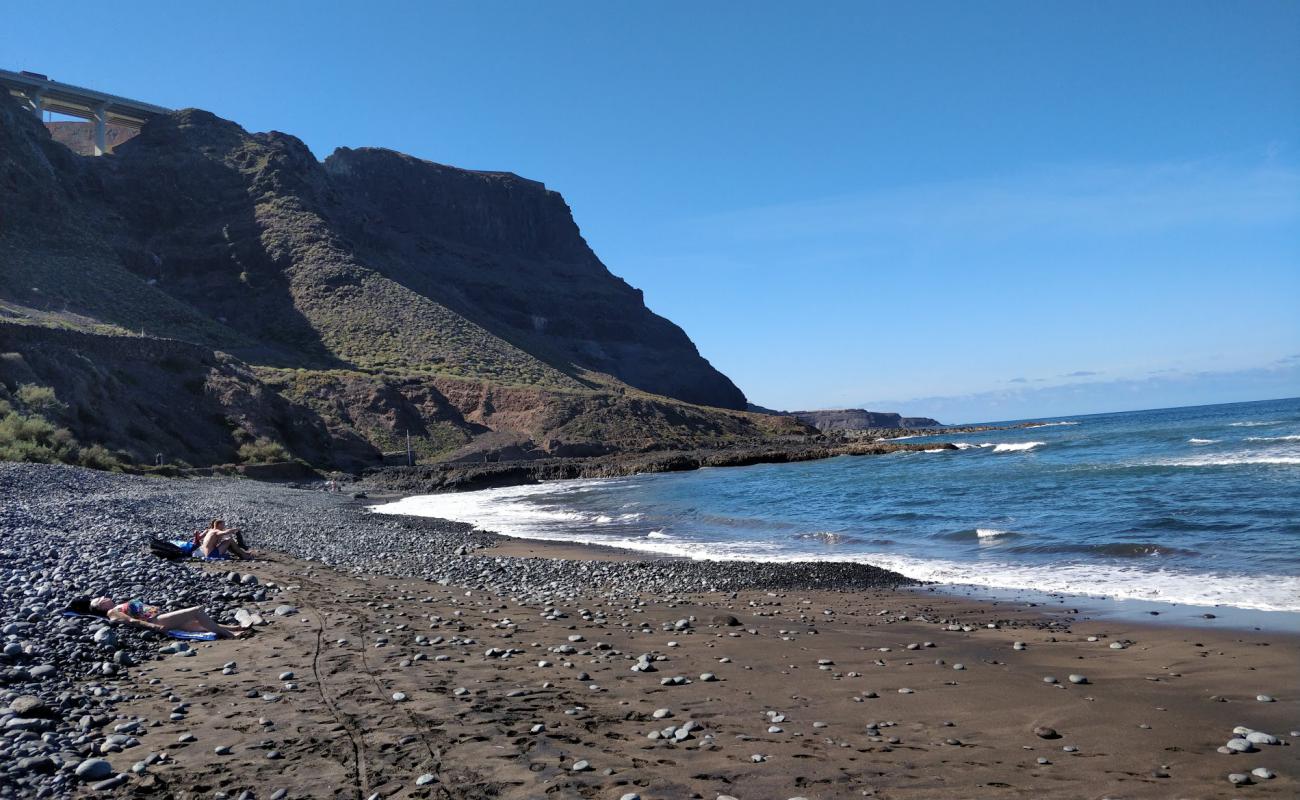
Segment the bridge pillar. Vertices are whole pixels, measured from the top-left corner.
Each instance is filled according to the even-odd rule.
[[[93,125],[94,123],[94,155],[101,156],[107,153],[106,136],[107,116],[106,107],[102,104],[94,108]]]
[[[43,119],[43,113],[42,104],[44,95],[43,91],[38,89],[33,91],[26,95],[28,101],[31,105],[34,113],[39,119]]]

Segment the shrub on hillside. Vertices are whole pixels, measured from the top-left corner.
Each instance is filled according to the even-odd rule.
[[[49,387],[30,383],[21,385],[17,392],[17,398],[28,410],[44,416],[62,414],[66,409],[66,405],[59,401],[53,389]]]
[[[7,460],[46,463],[65,461],[71,454],[74,442],[72,435],[65,429],[58,428],[41,417],[25,415],[10,409],[0,420],[0,459]]]
[[[246,463],[266,463],[286,461],[290,460],[290,455],[283,445],[266,437],[260,437],[253,442],[247,443],[240,446],[238,451],[240,460]]]
[[[99,444],[95,444],[80,448],[77,454],[77,463],[84,467],[109,471],[119,471],[123,464],[116,454]]]
[[[26,415],[12,409],[11,405],[0,400],[0,460],[37,463],[62,463],[75,464],[103,470],[121,470],[122,464],[118,457],[100,445],[81,447],[67,428],[60,428],[38,415]]]

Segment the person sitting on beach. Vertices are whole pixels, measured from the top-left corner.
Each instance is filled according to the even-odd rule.
[[[252,558],[251,552],[244,548],[240,528],[227,528],[223,520],[219,519],[214,519],[206,530],[195,534],[196,551],[202,558],[225,557],[233,555],[246,561]]]
[[[239,638],[250,634],[249,630],[221,625],[215,621],[200,607],[196,606],[164,613],[159,607],[145,604],[140,599],[117,603],[107,596],[95,597],[79,597],[69,603],[68,610],[78,614],[98,616],[114,621],[120,621],[159,632],[176,630],[200,633],[206,632],[215,634],[220,638]]]

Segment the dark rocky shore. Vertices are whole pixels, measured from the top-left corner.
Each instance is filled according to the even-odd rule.
[[[130,723],[114,717],[114,706],[133,699],[98,683],[181,645],[150,632],[86,619],[65,619],[60,613],[73,596],[103,593],[118,599],[140,598],[172,609],[199,604],[220,621],[233,622],[236,610],[275,602],[278,585],[220,579],[191,564],[168,562],[147,554],[147,537],[179,538],[217,516],[243,528],[252,547],[310,560],[341,571],[421,578],[543,603],[596,593],[628,599],[639,595],[712,590],[878,588],[910,583],[899,574],[857,563],[745,564],[673,560],[588,562],[474,555],[501,539],[449,521],[376,515],[348,496],[235,479],[174,480],[110,474],[72,467],[0,463],[0,528],[7,534],[0,550],[4,646],[0,661],[0,764],[0,797],[40,797],[70,794],[78,785],[114,779],[89,759],[136,745]]]
[[[944,428],[881,428],[829,432],[815,441],[758,443],[717,449],[673,450],[562,458],[514,458],[479,462],[455,461],[412,467],[390,467],[368,470],[358,486],[367,490],[409,493],[473,490],[560,480],[622,477],[637,474],[689,471],[707,467],[724,467],[803,462],[843,456],[881,455],[896,452],[957,448],[951,443],[896,441],[904,438],[1003,430],[1035,427],[1034,422],[1005,426],[956,426]]]

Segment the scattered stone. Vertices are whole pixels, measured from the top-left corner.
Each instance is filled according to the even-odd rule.
[[[1256,749],[1253,743],[1245,738],[1240,737],[1231,739],[1224,746],[1230,751],[1241,753],[1254,752]]]
[[[92,785],[92,789],[99,792],[106,792],[111,791],[125,784],[128,780],[128,776],[124,774],[118,774],[111,778],[99,782]]]
[[[76,776],[86,782],[97,781],[107,778],[113,771],[111,764],[106,760],[95,758],[91,758],[83,761],[76,767],[75,772]]]

